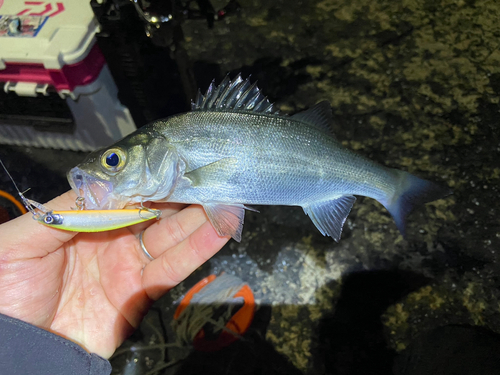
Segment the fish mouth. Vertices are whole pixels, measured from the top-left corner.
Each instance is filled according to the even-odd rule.
[[[68,172],[67,177],[72,190],[80,197],[85,198],[84,205],[86,209],[115,209],[122,208],[119,200],[115,199],[113,192],[113,185],[111,182],[100,179],[90,175],[79,168],[75,167]]]

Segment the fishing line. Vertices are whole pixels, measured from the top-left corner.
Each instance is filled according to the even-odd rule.
[[[5,192],[1,195],[12,201],[13,200],[8,197],[9,196],[14,199],[13,202],[21,211],[23,214],[27,213],[26,209],[30,212],[35,216],[36,215],[34,206],[33,206],[27,198],[25,198],[24,194],[25,192],[29,191],[29,187],[24,193],[20,191],[15,181],[7,169],[5,165],[1,159],[0,158],[0,163],[8,176],[12,182],[14,186],[22,200],[24,204],[25,208],[22,208],[22,207],[16,199],[11,195]]]

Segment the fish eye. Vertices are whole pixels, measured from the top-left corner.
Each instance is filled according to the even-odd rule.
[[[106,158],[106,164],[111,167],[116,167],[119,163],[120,160],[119,156],[115,153],[110,153]]]
[[[114,148],[107,150],[102,154],[101,159],[101,164],[104,169],[108,172],[115,173],[120,171],[125,166],[126,162],[126,153],[122,150],[118,148]]]
[[[54,217],[53,219],[52,215],[48,214],[43,218],[45,219],[43,219],[46,224],[52,224],[54,221]]]

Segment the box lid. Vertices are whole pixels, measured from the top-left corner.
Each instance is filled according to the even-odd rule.
[[[85,58],[91,49],[95,41],[94,36],[100,29],[91,7],[89,1],[77,0],[37,1],[11,0],[0,0],[0,69],[4,69],[7,63],[43,64],[46,69],[62,69],[63,66],[76,64]]]

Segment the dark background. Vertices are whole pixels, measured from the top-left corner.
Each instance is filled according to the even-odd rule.
[[[208,273],[225,271],[237,275],[250,284],[260,305],[254,324],[246,340],[214,355],[195,354],[170,371],[182,373],[270,373],[391,374],[395,357],[404,363],[395,369],[409,373],[415,349],[424,358],[431,358],[425,336],[440,326],[457,325],[480,327],[485,330],[472,334],[452,330],[436,335],[445,339],[437,348],[453,347],[453,343],[476,340],[491,348],[499,344],[488,334],[500,331],[499,252],[500,238],[498,188],[500,180],[499,139],[500,96],[499,5],[491,1],[404,1],[339,0],[307,1],[259,0],[241,4],[241,9],[208,28],[206,19],[182,21],[183,35],[177,41],[189,59],[179,60],[171,50],[154,44],[143,35],[143,24],[134,24],[131,38],[145,38],[141,49],[136,51],[142,65],[133,81],[124,76],[123,60],[109,61],[125,101],[131,82],[143,82],[144,106],[134,114],[139,123],[187,110],[188,85],[179,71],[185,68],[203,91],[214,77],[219,82],[225,74],[250,76],[284,113],[294,113],[325,99],[332,103],[336,134],[345,146],[378,162],[452,187],[454,195],[419,208],[408,220],[407,238],[402,239],[386,209],[371,199],[359,198],[347,220],[340,244],[320,234],[299,207],[261,207],[261,214],[247,212],[242,243],[230,242],[215,258],[157,303],[137,333],[123,346],[145,346],[173,339],[168,327],[173,311],[172,302]],[[84,153],[1,146],[0,156],[22,190],[31,188],[28,196],[42,203],[69,189],[64,173],[84,158]],[[153,350],[138,351],[136,361],[128,362],[127,372],[145,373],[169,359],[181,358],[186,354]],[[477,366],[485,360],[478,355],[471,359],[452,351],[451,362],[462,360]],[[113,360],[114,370],[118,374],[134,354],[130,352]],[[0,174],[1,189],[13,192],[12,185],[4,174]],[[159,95],[166,95],[165,103],[149,102]],[[225,6],[225,2],[213,1],[215,10]],[[450,357],[443,355],[432,359],[433,364]],[[441,373],[428,368],[419,373]],[[171,80],[165,87],[153,83]],[[106,56],[106,41],[101,44]]]

